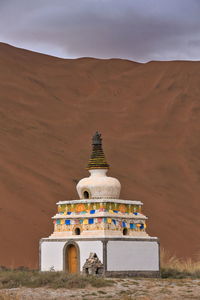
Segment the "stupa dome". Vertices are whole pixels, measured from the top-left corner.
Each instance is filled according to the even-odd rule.
[[[87,167],[90,173],[90,176],[82,179],[79,181],[76,188],[79,195],[80,199],[99,198],[103,198],[118,199],[120,194],[121,186],[120,182],[115,178],[106,176],[106,174],[110,166],[107,164],[105,156],[102,147],[102,142],[101,135],[97,132],[93,137],[92,141],[93,149],[92,154]]]

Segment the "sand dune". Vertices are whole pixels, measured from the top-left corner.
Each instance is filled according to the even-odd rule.
[[[110,173],[122,182],[121,198],[140,200],[144,202],[144,211],[149,217],[148,231],[151,235],[160,237],[161,246],[180,256],[194,257],[195,254],[200,253],[200,198],[200,62],[151,62],[144,64],[119,59],[103,60],[88,58],[65,60],[20,49],[1,43],[0,48],[0,224],[1,249],[0,254],[0,265],[37,267],[38,259],[38,243],[40,238],[49,235],[53,228],[51,218],[56,210],[56,201],[78,197],[75,188],[76,181],[87,174],[85,168],[91,152],[91,136],[97,129],[103,134],[106,157],[111,166]]]

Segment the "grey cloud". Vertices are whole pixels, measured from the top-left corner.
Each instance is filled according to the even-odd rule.
[[[126,58],[138,61],[177,59],[200,59],[200,45],[200,1],[196,0],[78,0],[10,0],[4,1],[0,0],[0,40],[6,42],[22,47],[37,51],[65,57],[78,57],[83,56],[104,57],[117,57]]]

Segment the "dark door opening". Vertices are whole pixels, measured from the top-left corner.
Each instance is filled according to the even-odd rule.
[[[81,231],[80,232],[80,228],[76,227],[78,228],[75,228],[75,232],[74,230],[75,235],[80,235]]]
[[[85,199],[89,199],[89,195],[88,191],[84,191],[84,193],[83,194]]]
[[[128,232],[127,228],[124,228],[123,231],[123,235],[127,235],[128,233]]]

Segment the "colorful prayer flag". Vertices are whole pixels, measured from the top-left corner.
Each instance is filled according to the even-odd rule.
[[[126,224],[123,220],[122,225],[122,227],[126,227]]]
[[[99,212],[103,212],[104,210],[103,206],[102,208],[101,206],[99,209]]]
[[[136,229],[136,225],[131,223],[130,224],[130,229]]]

